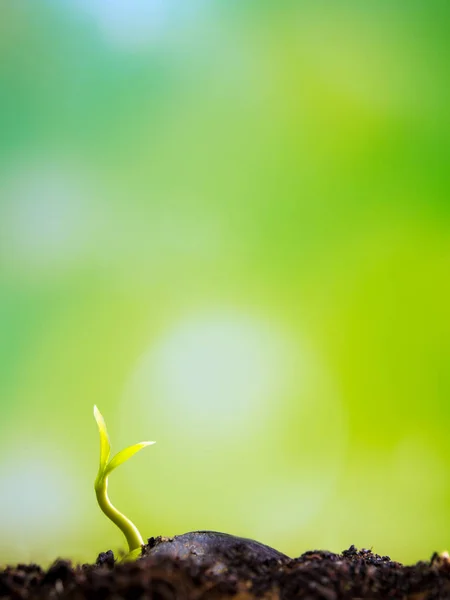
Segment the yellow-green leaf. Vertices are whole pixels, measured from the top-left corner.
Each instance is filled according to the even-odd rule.
[[[156,442],[149,441],[138,443],[125,449],[116,454],[111,460],[106,467],[104,472],[106,477],[113,470],[123,463],[140,450],[146,446],[154,444]]]
[[[100,437],[100,471],[104,470],[108,462],[110,454],[110,443],[105,422],[103,417],[98,409],[94,404],[94,416],[98,426]]]

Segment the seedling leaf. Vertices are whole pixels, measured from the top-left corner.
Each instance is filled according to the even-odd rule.
[[[144,441],[146,442],[141,442],[122,450],[115,455],[112,459],[107,465],[104,472],[105,476],[109,475],[113,470],[133,456],[133,455],[146,446],[156,443],[152,441]]]
[[[138,557],[144,543],[142,537],[134,524],[124,515],[113,506],[108,496],[107,490],[108,484],[108,477],[111,472],[141,449],[156,442],[141,442],[123,450],[114,456],[114,458],[108,463],[110,452],[110,443],[104,419],[97,407],[94,405],[94,416],[98,426],[100,437],[100,463],[99,470],[94,485],[97,500],[101,509],[108,518],[121,529],[126,538],[129,548],[128,561]]]
[[[100,471],[104,471],[108,462],[110,454],[110,443],[105,422],[103,417],[95,404],[94,406],[94,416],[98,426],[100,437]]]

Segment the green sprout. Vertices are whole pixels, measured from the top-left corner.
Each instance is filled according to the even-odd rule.
[[[123,450],[118,453],[110,460],[110,443],[104,418],[96,406],[94,406],[94,416],[98,426],[100,437],[100,462],[99,469],[94,486],[98,503],[101,509],[109,519],[118,526],[125,536],[129,547],[129,552],[124,559],[132,559],[138,557],[144,544],[142,537],[134,524],[112,505],[107,493],[108,481],[109,474],[116,468],[144,447],[156,443],[147,441],[138,443]]]

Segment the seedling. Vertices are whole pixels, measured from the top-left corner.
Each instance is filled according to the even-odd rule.
[[[100,462],[99,469],[94,486],[98,503],[101,509],[105,514],[124,534],[128,543],[129,552],[124,559],[130,559],[137,558],[140,554],[144,542],[136,526],[124,515],[113,506],[107,494],[108,480],[109,474],[116,468],[144,447],[156,443],[151,441],[141,442],[127,448],[119,452],[110,461],[110,443],[104,418],[96,406],[94,406],[94,416],[98,426],[100,437]]]
[[[287,556],[270,547],[250,539],[242,538],[214,531],[195,531],[171,538],[164,537],[150,538],[146,549],[147,555],[152,554],[182,560],[188,556],[199,564],[212,559],[218,560],[220,564],[225,564],[235,556],[236,548],[245,549],[247,553],[262,560],[275,559],[280,561],[287,560]],[[99,410],[94,405],[94,415],[100,432],[100,466],[95,482],[95,491],[100,508],[121,530],[127,539],[129,551],[121,561],[125,561],[138,559],[142,553],[143,540],[135,525],[112,505],[107,494],[108,475],[117,467],[141,449],[156,442],[140,442],[121,451],[114,458],[109,461],[110,451],[110,443],[104,419]]]

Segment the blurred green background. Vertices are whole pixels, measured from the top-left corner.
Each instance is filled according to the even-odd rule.
[[[445,2],[383,1],[352,2],[233,0],[2,0],[0,10],[0,563],[34,560],[46,564],[58,556],[92,562],[100,551],[126,547],[122,535],[99,511],[93,490],[99,455],[98,431],[91,411],[95,402],[105,416],[114,452],[143,439],[158,441],[110,476],[111,499],[147,537],[207,528],[255,538],[294,556],[314,547],[340,551],[353,543],[406,562],[425,558],[450,546],[450,245],[449,238],[450,145],[449,4]]]

